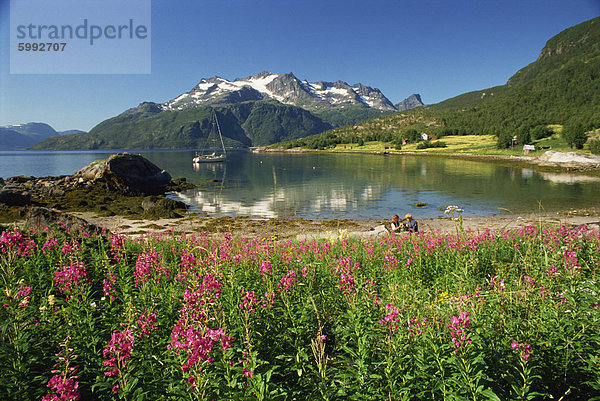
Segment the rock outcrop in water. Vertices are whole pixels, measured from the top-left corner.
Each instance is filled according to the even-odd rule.
[[[72,175],[53,177],[28,177],[22,176],[10,177],[4,180],[4,184],[0,191],[0,202],[11,205],[24,205],[33,200],[51,197],[64,196],[67,191],[95,186],[100,187],[110,192],[116,191],[129,195],[150,195],[164,193],[167,186],[171,181],[170,173],[160,169],[142,156],[125,153],[111,155],[107,160],[96,161],[91,163],[79,171]]]
[[[0,181],[0,214],[5,213],[7,208],[18,209],[21,216],[25,216],[27,208],[42,207],[69,211],[94,212],[110,215],[133,215],[143,218],[176,217],[178,212],[187,208],[186,204],[166,198],[163,194],[168,190],[176,190],[191,186],[183,179],[171,180],[171,175],[141,156],[127,153],[111,155],[107,160],[93,162],[74,174],[55,177],[28,177],[24,176],[10,177]],[[52,214],[43,213],[44,216]]]
[[[129,193],[144,194],[154,194],[163,193],[168,185],[171,181],[171,177],[169,173],[161,169],[148,160],[141,156],[127,153],[121,153],[110,156],[107,160],[94,162],[85,167],[73,175],[72,177],[78,181],[92,184],[99,183],[105,183],[109,190],[118,190]]]

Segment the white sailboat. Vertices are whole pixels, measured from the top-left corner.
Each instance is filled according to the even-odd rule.
[[[193,163],[207,163],[224,162],[226,159],[226,152],[220,128],[217,117],[216,112],[212,108],[213,127],[215,127],[219,137],[221,145],[221,150],[219,154],[216,150],[209,154],[196,155],[193,159]],[[210,136],[213,130],[212,129],[207,138],[207,143]]]

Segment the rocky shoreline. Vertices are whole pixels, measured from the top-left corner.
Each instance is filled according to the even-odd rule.
[[[60,213],[85,212],[94,213],[101,216],[126,216],[149,219],[167,217],[181,217],[187,212],[187,206],[182,202],[175,201],[166,197],[166,192],[191,187],[184,179],[173,180],[169,173],[161,169],[141,156],[127,153],[114,154],[106,160],[94,162],[72,175],[53,177],[34,177],[18,176],[0,180],[0,224],[29,219],[32,212],[35,216],[44,215],[49,218],[50,213],[38,209],[55,210],[57,218]]]

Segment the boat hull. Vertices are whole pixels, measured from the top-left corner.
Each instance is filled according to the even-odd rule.
[[[196,163],[207,163],[224,162],[226,158],[223,154],[219,156],[198,156],[193,158],[193,162]]]

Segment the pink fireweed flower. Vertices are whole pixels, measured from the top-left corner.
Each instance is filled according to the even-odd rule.
[[[350,257],[344,257],[346,258],[341,258],[338,260],[338,264],[335,266],[334,270],[337,274],[341,271],[350,271],[351,269],[350,265],[351,261]]]
[[[29,294],[31,293],[31,288],[32,287],[28,286],[23,287],[21,286],[17,292],[16,299],[17,299],[19,303],[19,307],[25,307],[29,306],[30,300]]]
[[[546,271],[546,275],[549,277],[555,277],[560,276],[560,273],[557,272],[558,268],[555,266],[550,266]]]
[[[389,312],[384,318],[379,320],[379,323],[386,326],[391,332],[395,332],[398,328],[399,317],[399,312],[398,308],[391,303],[385,305],[385,309]]]
[[[418,336],[420,336],[423,332],[423,330],[428,323],[429,322],[428,318],[424,318],[421,320],[415,317],[416,318],[411,318],[408,323],[408,327],[409,337]]]
[[[274,295],[275,295],[273,291],[269,292],[265,292],[264,297],[260,297],[262,302],[261,308],[267,308],[273,306],[275,303]]]
[[[27,240],[20,232],[4,231],[0,235],[0,253],[6,254],[9,253],[15,253],[20,256],[27,257],[34,252],[35,248],[35,241],[31,240]]]
[[[376,290],[376,281],[366,280],[365,283],[365,290],[367,294],[367,299],[371,299],[373,303],[377,305],[381,305],[382,302],[378,295],[377,291]]]
[[[346,295],[353,294],[356,292],[354,286],[355,288],[355,285],[354,276],[348,272],[341,271],[340,276],[340,281],[339,279],[340,291],[341,291]]]
[[[59,374],[55,374],[49,381],[47,385],[51,389],[55,390],[55,393],[48,394],[43,397],[41,401],[73,401],[80,400],[81,396],[78,390],[79,383],[73,378],[64,378]],[[70,373],[74,373],[73,369]]]
[[[450,330],[452,340],[451,340],[455,347],[455,353],[458,353],[465,345],[473,343],[469,336],[467,330],[471,328],[469,313],[471,313],[467,311],[461,311],[458,317],[452,316],[451,321],[452,322],[445,327]]]
[[[306,277],[308,273],[308,271],[307,267],[304,267],[301,271],[303,277]]]
[[[223,335],[220,340],[222,345],[221,349],[223,350],[223,351],[228,349],[231,345],[235,339],[235,338],[231,336]]]
[[[184,248],[180,257],[181,261],[179,264],[180,267],[184,268],[184,270],[188,270],[195,266],[196,266],[197,262],[196,257],[192,252],[187,249]]]
[[[54,279],[54,283],[58,288],[60,292],[69,294],[75,291],[82,293],[84,292],[84,284],[89,284],[89,282],[83,262],[77,262],[60,268],[55,272]]]
[[[572,270],[573,269],[580,269],[580,267],[578,264],[578,259],[577,254],[575,251],[571,251],[567,249],[563,249],[563,255],[565,264],[565,268]]]
[[[103,366],[110,368],[105,372],[105,376],[118,376],[128,363],[128,361],[131,357],[131,353],[133,349],[134,341],[133,333],[128,329],[121,331],[114,331],[109,342],[107,347],[103,351],[103,357],[110,357],[103,362]]]
[[[278,291],[284,293],[289,291],[289,290],[294,284],[296,280],[296,273],[294,270],[290,270],[280,281],[280,282],[277,286]]]
[[[111,238],[111,254],[115,260],[120,261],[121,257],[124,252],[124,244],[126,237],[127,236],[123,235],[116,233]]]
[[[389,270],[393,270],[397,267],[399,263],[398,259],[394,256],[389,254],[385,254],[387,255],[384,255],[384,263],[383,265],[384,269]]]
[[[215,305],[221,293],[221,284],[215,276],[211,275],[203,276],[202,283],[197,290],[185,289],[183,296],[184,306],[181,311],[187,317],[195,321],[201,322],[206,320],[208,311],[207,307]]]
[[[256,311],[255,306],[257,302],[257,300],[255,297],[254,291],[249,291],[242,297],[242,301],[239,305],[240,308],[247,310],[251,312],[255,312]]]
[[[168,267],[163,268],[163,263],[158,254],[155,250],[147,253],[143,253],[138,256],[136,265],[135,278],[134,283],[137,288],[139,282],[144,283],[157,272],[157,280],[163,275],[167,276],[170,272]]]
[[[226,350],[235,339],[230,336],[226,336],[223,329],[208,329],[201,325],[198,328],[193,325],[187,325],[181,318],[172,330],[171,342],[166,349],[173,350],[178,354],[184,352],[187,357],[181,368],[183,372],[188,372],[195,364],[212,364],[214,360],[211,354],[213,350],[213,343],[220,342],[222,350]]]
[[[524,276],[524,279],[527,284],[531,285],[535,285],[535,279],[532,278],[527,276]]]
[[[137,320],[136,325],[137,326],[140,338],[149,337],[151,330],[158,330],[157,321],[157,310],[153,310],[147,313],[142,312]]]
[[[242,372],[243,376],[247,377],[248,378],[252,378],[253,376],[253,372],[250,370],[246,368],[243,368]]]
[[[264,279],[266,276],[270,276],[272,272],[272,267],[270,262],[268,261],[262,261],[259,270],[260,274]]]
[[[103,280],[103,292],[104,296],[110,296],[111,301],[115,299],[117,297],[113,294],[116,281],[116,276],[112,274],[108,274]]]
[[[81,244],[77,241],[75,240],[70,243],[64,243],[61,249],[61,252],[66,255],[72,254],[81,251]]]
[[[59,243],[57,239],[56,238],[52,238],[48,240],[43,244],[42,249],[43,253],[45,254],[50,251],[59,246]]]
[[[515,350],[521,350],[521,356],[526,362],[530,356],[531,347],[530,345],[525,343],[520,344],[516,341],[514,339],[511,343],[511,348]]]

